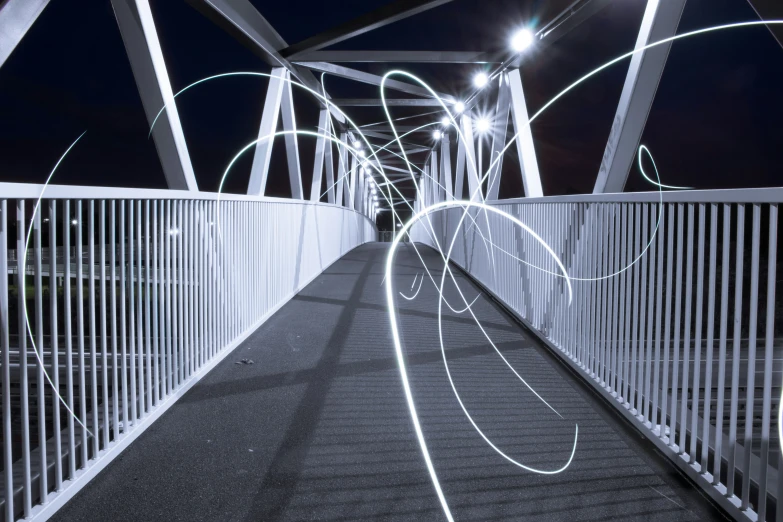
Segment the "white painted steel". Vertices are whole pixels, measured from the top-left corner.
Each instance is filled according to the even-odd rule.
[[[505,200],[492,203],[532,227],[558,254],[573,279],[573,303],[569,307],[567,293],[549,257],[532,237],[510,229],[510,222],[491,212],[487,218],[472,209],[461,230],[456,230],[463,208],[454,208],[431,215],[432,230],[422,221],[412,229],[413,240],[433,246],[432,229],[440,245],[449,244],[457,233],[451,258],[531,329],[698,484],[738,520],[768,520],[773,510],[781,520],[781,509],[774,510],[783,481],[777,423],[783,364],[783,334],[775,329],[775,290],[779,244],[777,203],[783,200],[783,190],[776,188],[760,191],[686,191]],[[752,205],[752,223],[745,224],[746,204]],[[536,267],[519,262],[509,253]]]
[[[34,206],[29,185],[0,184],[0,270],[14,278],[0,280],[0,348],[2,352],[2,440],[4,467],[0,519],[47,519],[192,385],[297,292],[341,256],[356,247],[377,238],[374,222],[356,211],[331,204],[279,199],[185,192],[108,189],[47,188],[33,223],[27,263],[24,267],[22,253]],[[19,288],[27,279],[27,307],[33,336],[25,335],[24,300]],[[15,225],[17,250],[12,257],[6,246]],[[29,342],[32,338],[44,364],[40,365]],[[15,309],[7,304],[13,292],[18,295]],[[43,372],[47,373],[58,393],[54,393]],[[62,234],[58,233],[58,216],[62,221]],[[78,419],[67,413],[65,406],[74,411]]]

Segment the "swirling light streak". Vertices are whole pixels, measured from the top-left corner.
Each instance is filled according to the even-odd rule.
[[[393,269],[394,255],[401,239],[416,222],[436,211],[452,207],[463,206],[467,208],[475,206],[500,215],[509,219],[529,233],[547,249],[565,274],[565,268],[552,250],[535,232],[513,216],[480,202],[462,201],[448,201],[434,204],[415,214],[408,222],[404,223],[400,233],[396,234],[393,241],[387,258],[385,270],[387,303],[389,303],[388,310],[396,356],[401,375],[404,392],[416,434],[429,474],[445,515],[449,521],[453,522],[453,518],[432,462],[421,427],[409,382],[400,340],[396,315],[393,303],[394,294],[391,274]],[[570,304],[572,296],[570,281],[566,279],[568,287]],[[501,453],[499,449],[492,445],[494,450]],[[474,428],[480,431],[474,423]],[[571,457],[569,465],[573,456],[573,451]]]
[[[30,320],[27,308],[26,293],[26,285],[22,276],[19,290],[21,294],[23,305],[22,307],[27,331],[32,348],[40,368],[58,400],[80,425],[93,437],[92,433],[66,402],[59,392],[45,368],[44,363],[35,343],[35,337],[32,331]],[[85,130],[66,150],[58,160],[44,183],[40,194],[35,204],[30,224],[25,239],[25,247],[23,251],[21,260],[22,266],[26,267],[30,239],[38,210],[44,194],[55,172],[66,156],[76,144],[86,134]]]
[[[440,500],[446,514],[449,520],[453,520],[434,471],[431,460],[427,451],[426,447],[415,410],[409,385],[407,381],[407,376],[401,354],[401,349],[399,345],[399,336],[396,327],[396,322],[393,309],[392,300],[390,271],[393,253],[404,234],[408,234],[411,225],[416,222],[425,217],[429,226],[429,230],[425,229],[428,233],[432,230],[431,236],[435,235],[429,215],[434,209],[441,208],[444,204],[452,206],[463,205],[467,215],[469,206],[476,206],[484,210],[486,217],[488,209],[484,202],[445,202],[442,204],[433,205],[421,211],[404,226],[395,237],[387,261],[387,271],[384,277],[386,281],[387,291],[387,298],[389,305],[390,320],[392,324],[393,335],[402,377],[403,377],[403,385],[412,414],[416,431],[420,441],[427,465],[433,479],[434,484]],[[701,29],[677,35],[649,44],[613,59],[582,77],[562,91],[554,97],[529,119],[526,125],[529,125],[543,113],[547,109],[559,99],[580,84],[599,72],[624,59],[651,48],[660,45],[684,38],[696,35],[733,28],[747,27],[761,25],[765,26],[783,23],[783,21],[777,20],[775,21],[756,21],[728,24]],[[516,135],[512,137],[501,151],[499,155],[492,161],[487,169],[486,174],[482,175],[476,188],[471,195],[471,199],[475,196],[477,191],[479,196],[483,201],[483,196],[480,191],[481,187],[494,166],[505,152],[511,145],[515,141],[516,137],[523,129],[518,129]],[[388,119],[391,123],[395,138],[399,143],[403,158],[413,179],[413,171],[411,170],[410,163],[394,126],[393,121],[390,116],[382,87],[381,92],[383,100],[383,105]],[[362,137],[370,150],[374,150],[366,139],[360,129],[351,122],[360,136]],[[433,97],[438,99],[451,120],[455,121],[448,109],[433,91]],[[560,277],[565,277],[569,288],[569,304],[571,297],[571,288],[570,281],[563,267],[564,276],[557,275]],[[432,237],[442,257],[443,257],[442,249],[436,237]],[[625,270],[634,264],[647,251],[645,247],[645,251],[635,260],[624,269]],[[465,139],[460,130],[459,126],[455,124],[460,138]],[[683,188],[685,187],[664,186],[659,183],[660,188]],[[442,291],[444,285],[440,285],[439,290],[442,300],[444,299]],[[382,172],[384,166],[380,165],[381,174],[388,182],[388,178]],[[659,216],[655,231],[657,233],[659,222],[660,224],[660,211]],[[783,433],[780,433],[783,428],[779,425],[779,432],[783,441]],[[783,420],[783,410],[780,410],[779,418]],[[392,73],[403,74],[408,74],[401,71],[396,71]],[[442,282],[445,282],[445,270],[442,276]],[[391,194],[391,188],[397,188],[392,185],[388,192]],[[419,191],[418,183],[416,184],[417,194]],[[392,206],[392,211],[396,216],[396,212]],[[613,274],[605,277],[611,277],[618,274]],[[439,311],[442,309],[439,301]],[[432,277],[427,269],[428,274],[432,280]],[[508,215],[506,216],[513,219],[513,216]],[[326,100],[327,106],[331,104]],[[418,251],[414,244],[414,250]],[[254,73],[257,75],[263,75],[259,73]],[[412,75],[407,75],[409,76],[415,79]],[[448,258],[445,259],[448,264]],[[301,86],[308,90],[305,86]],[[645,175],[648,180],[651,180]],[[490,211],[495,211],[495,208]],[[551,252],[552,256],[555,253]],[[470,155],[468,150],[468,157]],[[474,425],[477,430],[479,429]]]

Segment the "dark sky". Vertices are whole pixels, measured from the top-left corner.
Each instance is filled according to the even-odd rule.
[[[153,143],[147,139],[148,127],[109,0],[73,3],[53,0],[0,71],[0,181],[42,182],[64,150],[85,129],[87,133],[61,166],[52,183],[145,187],[166,186]],[[663,182],[700,188],[781,186],[783,157],[783,50],[765,28],[757,27],[695,37],[674,44],[642,139],[655,156]],[[626,61],[607,70],[558,102],[532,126],[545,195],[591,192],[627,69]],[[512,29],[525,23],[544,24],[535,14],[544,11],[544,1],[457,0],[447,5],[335,46],[344,49],[483,50],[503,48]],[[222,172],[234,153],[257,136],[266,82],[259,78],[233,78],[202,85],[178,98],[178,108],[200,189],[214,191]],[[530,114],[576,78],[633,47],[645,2],[641,0],[617,1],[541,54],[533,51],[521,70]],[[152,8],[174,90],[209,75],[240,70],[268,72],[268,66],[183,1],[151,0]],[[294,43],[379,6],[389,0],[322,2],[252,0],[288,43]],[[724,23],[757,19],[745,0],[688,0],[678,32]],[[468,92],[472,66],[442,65],[408,68],[426,78],[437,89],[462,97]],[[275,146],[268,194],[290,196],[282,140]],[[505,165],[500,197],[522,196],[515,148],[510,149]],[[377,97],[377,89],[327,77],[327,87],[334,97]],[[298,127],[314,129],[319,108],[308,96],[295,93]],[[227,185],[227,191],[245,191],[252,154],[239,163]],[[307,196],[312,169],[313,140],[301,137],[303,182]],[[346,109],[361,124],[383,119],[380,109]],[[651,190],[634,169],[626,187],[628,191]],[[388,67],[376,65],[364,69],[381,75]],[[493,92],[483,102],[495,102]]]

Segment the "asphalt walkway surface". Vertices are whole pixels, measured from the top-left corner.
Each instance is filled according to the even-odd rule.
[[[445,521],[418,445],[397,368],[382,280],[388,244],[373,243],[355,249],[333,265],[282,308],[182,398],[52,518],[57,521],[367,521]],[[438,294],[411,245],[404,245],[395,258],[395,289],[412,298],[422,277],[426,278],[414,300],[397,296],[400,326],[414,400],[444,493],[456,521],[528,520],[549,521],[657,520],[662,521],[720,520],[724,517],[639,434],[491,300],[482,294],[472,308],[491,339],[523,378],[563,416],[559,418],[510,372],[466,311],[460,314],[443,307],[442,326],[446,356],[454,383],[468,411],[486,436],[507,455],[532,468],[557,469],[566,463],[571,453],[575,423],[580,429],[574,461],[564,472],[545,476],[516,467],[492,450],[467,420],[449,384],[439,342]],[[443,266],[439,255],[424,246],[417,247],[438,283]],[[462,274],[455,270],[460,287],[470,301],[481,292]],[[452,283],[443,292],[455,309],[464,308]],[[242,359],[252,359],[254,364],[235,364]]]

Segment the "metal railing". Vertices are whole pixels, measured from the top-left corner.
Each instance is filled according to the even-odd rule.
[[[453,208],[431,215],[434,233],[445,253],[457,233],[451,257],[538,335],[735,518],[742,520],[783,520],[783,509],[777,509],[777,499],[783,498],[783,471],[777,425],[781,389],[783,346],[779,330],[783,309],[775,300],[781,243],[778,228],[778,204],[783,202],[783,188],[767,189],[592,195],[495,201],[492,205],[529,225],[558,254],[572,281],[573,299],[570,305],[567,282],[550,254],[532,237],[503,216],[473,208],[462,222],[463,208]],[[413,228],[413,240],[434,244],[423,220]]]
[[[9,267],[9,245],[21,253],[41,185],[0,184],[0,312],[0,329],[3,457],[0,519],[51,515],[196,382],[295,293],[348,251],[376,238],[376,228],[368,218],[352,210],[332,205],[292,200],[225,195],[189,192],[49,186],[34,220],[28,256],[34,268],[28,277],[20,255],[14,256],[15,270]],[[24,307],[29,317],[32,336],[26,335]]]

